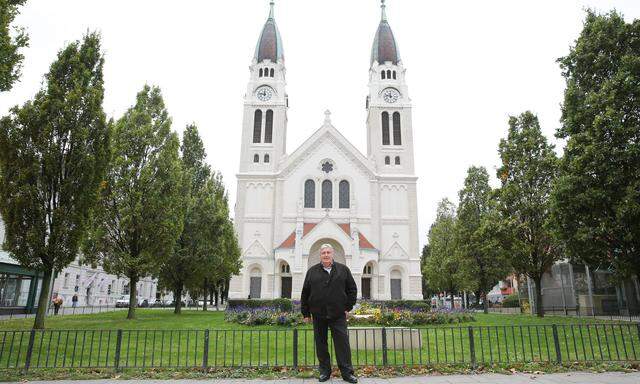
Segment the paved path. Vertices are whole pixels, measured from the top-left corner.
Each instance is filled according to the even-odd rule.
[[[369,378],[360,379],[359,383],[364,384],[487,384],[618,384],[640,384],[640,373],[606,373],[598,374],[574,372],[572,373],[536,375],[528,374],[503,375],[499,374],[464,375],[438,376],[413,376],[389,379]],[[135,380],[136,383],[149,384],[258,384],[297,384],[318,383],[317,379],[254,380],[223,379],[225,380],[175,380],[171,381],[151,380]],[[72,381],[40,381],[31,383],[48,384],[124,384],[123,380],[101,380],[83,381],[76,380]],[[335,378],[326,383],[346,383],[340,379]]]

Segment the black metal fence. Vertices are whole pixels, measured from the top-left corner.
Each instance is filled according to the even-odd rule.
[[[35,368],[110,368],[118,370],[126,368],[157,368],[270,367],[274,366],[301,367],[316,366],[313,331],[308,328],[279,330],[8,330],[0,331],[0,369],[17,369],[25,371]],[[415,366],[439,364],[462,364],[474,367],[479,364],[529,362],[636,362],[640,360],[640,324],[623,323],[617,324],[596,324],[507,326],[433,327],[415,328],[351,328],[349,332],[353,363],[357,366]]]
[[[79,315],[103,313],[128,310],[128,307],[116,307],[113,305],[92,305],[94,306],[61,307],[56,314],[54,307],[48,307],[46,315],[49,316]],[[5,308],[0,310],[0,320],[8,320],[22,318],[30,318],[35,317],[35,313],[25,313],[24,309],[20,308]],[[202,306],[183,306],[180,310],[190,310],[197,311],[202,310]],[[166,307],[137,307],[144,309],[173,310],[175,307],[164,306]],[[214,311],[223,309],[224,307],[207,306],[209,311]]]
[[[567,316],[581,318],[592,318],[606,320],[626,321],[635,322],[640,322],[640,314],[636,313],[632,313],[627,310],[609,310],[605,311],[601,308],[583,307],[551,306],[545,306],[544,309],[545,315],[556,316]],[[489,311],[493,313],[514,314],[522,313],[521,307],[506,308],[502,307],[490,307]]]

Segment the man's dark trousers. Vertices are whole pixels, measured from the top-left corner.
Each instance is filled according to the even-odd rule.
[[[328,349],[328,329],[331,329],[332,336],[336,357],[337,363],[343,377],[349,375],[353,375],[354,371],[352,366],[348,333],[346,319],[346,315],[333,319],[322,316],[313,315],[313,324],[316,350],[316,354],[319,361],[319,369],[320,373],[330,375],[331,371],[331,364],[330,355]]]

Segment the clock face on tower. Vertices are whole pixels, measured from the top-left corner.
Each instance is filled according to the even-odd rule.
[[[257,89],[256,93],[256,97],[261,101],[268,101],[272,98],[273,94],[273,89],[267,86],[262,86]]]
[[[394,103],[400,98],[400,94],[399,91],[393,88],[386,88],[382,93],[383,100],[388,103]]]

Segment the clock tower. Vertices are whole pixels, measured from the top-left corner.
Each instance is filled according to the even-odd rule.
[[[240,172],[260,172],[271,173],[275,171],[279,162],[286,152],[286,135],[288,98],[286,92],[284,53],[281,37],[276,24],[274,14],[274,2],[271,0],[269,16],[261,32],[250,68],[250,77],[244,98],[243,127],[240,166]]]
[[[382,16],[375,37],[372,49],[369,74],[369,94],[366,99],[367,117],[367,155],[374,160],[378,171],[382,174],[414,174],[412,119],[412,108],[405,79],[406,71],[402,63],[398,46],[395,38],[387,19],[385,0],[381,1]]]

